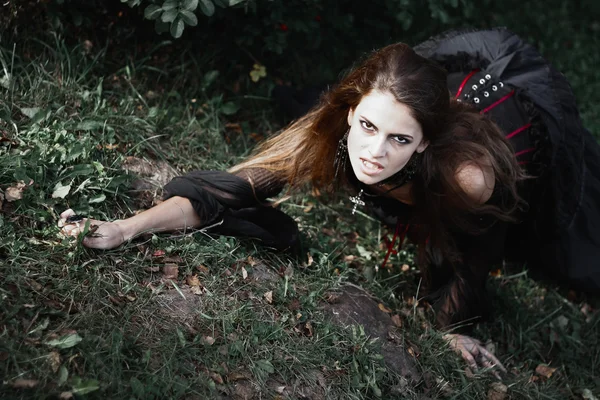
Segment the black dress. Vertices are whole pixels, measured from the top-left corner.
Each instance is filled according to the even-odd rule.
[[[457,247],[463,256],[460,263],[451,263],[436,255],[435,249],[429,249],[429,300],[437,310],[438,323],[444,327],[486,314],[485,283],[490,268],[507,256],[527,263],[584,290],[600,292],[600,148],[592,136],[582,125],[572,91],[565,77],[544,60],[537,51],[505,28],[484,31],[455,31],[435,37],[415,47],[417,53],[441,63],[448,71],[448,86],[451,94],[462,101],[471,103],[492,118],[506,134],[514,148],[517,159],[534,179],[528,180],[519,191],[530,205],[519,224],[498,223],[483,234],[475,236],[458,231],[453,234]],[[289,216],[268,206],[264,200],[280,192],[285,184],[268,172],[263,170],[246,170],[237,175],[212,171],[198,171],[176,178],[164,188],[168,196],[187,196],[206,225],[214,225],[212,232],[230,235],[256,237],[269,246],[279,249],[295,247],[299,237],[296,224]],[[412,208],[388,198],[374,198],[370,202],[371,211],[389,225],[397,227],[410,221]],[[298,110],[307,110],[311,105],[304,94],[294,93],[290,88],[282,88],[274,95],[297,117]]]

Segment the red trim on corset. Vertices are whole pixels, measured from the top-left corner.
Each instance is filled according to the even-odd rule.
[[[517,157],[524,154],[531,152],[535,150],[535,148],[529,148],[524,150],[523,150],[515,153],[515,157]]]
[[[387,263],[388,260],[390,256],[394,251],[393,248],[401,226],[404,225],[399,222],[398,222],[396,226],[395,232],[391,243],[388,244],[388,249],[381,267],[383,269]],[[402,246],[409,228],[411,224],[406,224],[406,226],[402,233],[400,237],[400,240],[398,245],[398,249],[400,250]]]
[[[481,111],[480,113],[483,114],[488,112],[506,100],[511,97],[515,94],[515,91],[513,89],[512,91],[489,106]]]
[[[506,134],[506,139],[509,139],[513,137],[519,133],[527,129],[533,125],[531,123],[527,123],[527,124],[519,128],[507,135]]]
[[[455,98],[458,98],[459,96],[462,92],[466,84],[471,77],[475,74],[481,70],[479,69],[474,69],[468,74],[462,82],[457,91]]]

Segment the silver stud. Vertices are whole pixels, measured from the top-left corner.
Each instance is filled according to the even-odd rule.
[[[485,78],[484,80],[483,78],[479,80],[479,82],[481,85],[485,84],[486,80],[485,82]]]
[[[478,86],[474,84],[473,86],[472,84],[472,89],[475,90],[477,90]]]
[[[476,97],[473,99],[474,103],[478,104],[480,101],[481,100],[477,97]]]
[[[497,91],[498,89],[499,88],[495,85],[492,85],[492,89],[493,91]]]
[[[484,97],[489,97],[489,92],[485,91],[484,93]]]
[[[491,75],[490,74],[486,74],[485,77],[486,80],[490,80],[491,79]]]
[[[497,83],[501,86],[499,87],[502,87],[504,86],[503,82],[499,82]]]

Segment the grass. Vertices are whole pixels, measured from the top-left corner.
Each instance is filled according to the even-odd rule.
[[[128,190],[132,178],[119,167],[130,156],[167,160],[179,170],[225,168],[247,153],[255,141],[250,133],[274,131],[280,126],[264,99],[243,100],[209,67],[210,52],[199,55],[164,43],[117,58],[108,47],[90,51],[82,45],[70,45],[57,36],[40,40],[0,49],[0,59],[11,77],[0,90],[0,131],[5,139],[0,144],[0,185],[5,192],[19,180],[26,184],[21,201],[4,202],[0,220],[0,352],[3,399],[74,397],[101,398],[350,398],[486,398],[495,381],[489,372],[470,376],[462,361],[447,348],[439,332],[431,327],[431,312],[414,304],[419,280],[414,267],[402,272],[402,264],[414,265],[410,248],[393,257],[390,269],[374,270],[382,262],[381,237],[386,233],[379,223],[362,215],[352,216],[343,201],[325,205],[308,196],[295,196],[281,206],[299,221],[306,251],[299,257],[269,252],[251,241],[203,235],[148,235],[112,251],[92,251],[58,235],[57,214],[68,207],[97,218],[123,218],[139,210],[140,200]],[[495,342],[497,353],[510,371],[503,381],[511,398],[538,399],[581,398],[586,389],[598,396],[600,359],[600,317],[584,308],[593,300],[566,294],[552,284],[538,283],[519,271],[504,269],[489,282],[497,312],[491,321],[476,328],[476,336]],[[321,306],[348,281],[365,287],[395,314],[403,315],[403,327],[394,332],[412,353],[423,379],[405,387],[402,378],[385,368],[378,343],[358,328],[341,328],[328,322]],[[600,101],[584,87],[585,118],[589,126],[599,126],[595,107]],[[557,369],[548,378],[534,371],[541,363]],[[177,265],[177,276],[166,277],[164,265]],[[586,86],[575,79],[576,89]]]

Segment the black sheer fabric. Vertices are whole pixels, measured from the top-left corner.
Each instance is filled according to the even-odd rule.
[[[281,211],[272,207],[265,203],[266,199],[279,193],[283,186],[273,175],[265,171],[261,171],[262,178],[258,179],[259,186],[250,183],[255,175],[250,171],[245,171],[239,176],[224,171],[194,171],[182,176],[175,178],[165,186],[165,198],[179,196],[188,198],[204,225],[209,228],[207,232],[224,235],[255,238],[261,240],[264,245],[281,250],[296,250],[298,246],[298,228],[296,222],[290,217]]]

